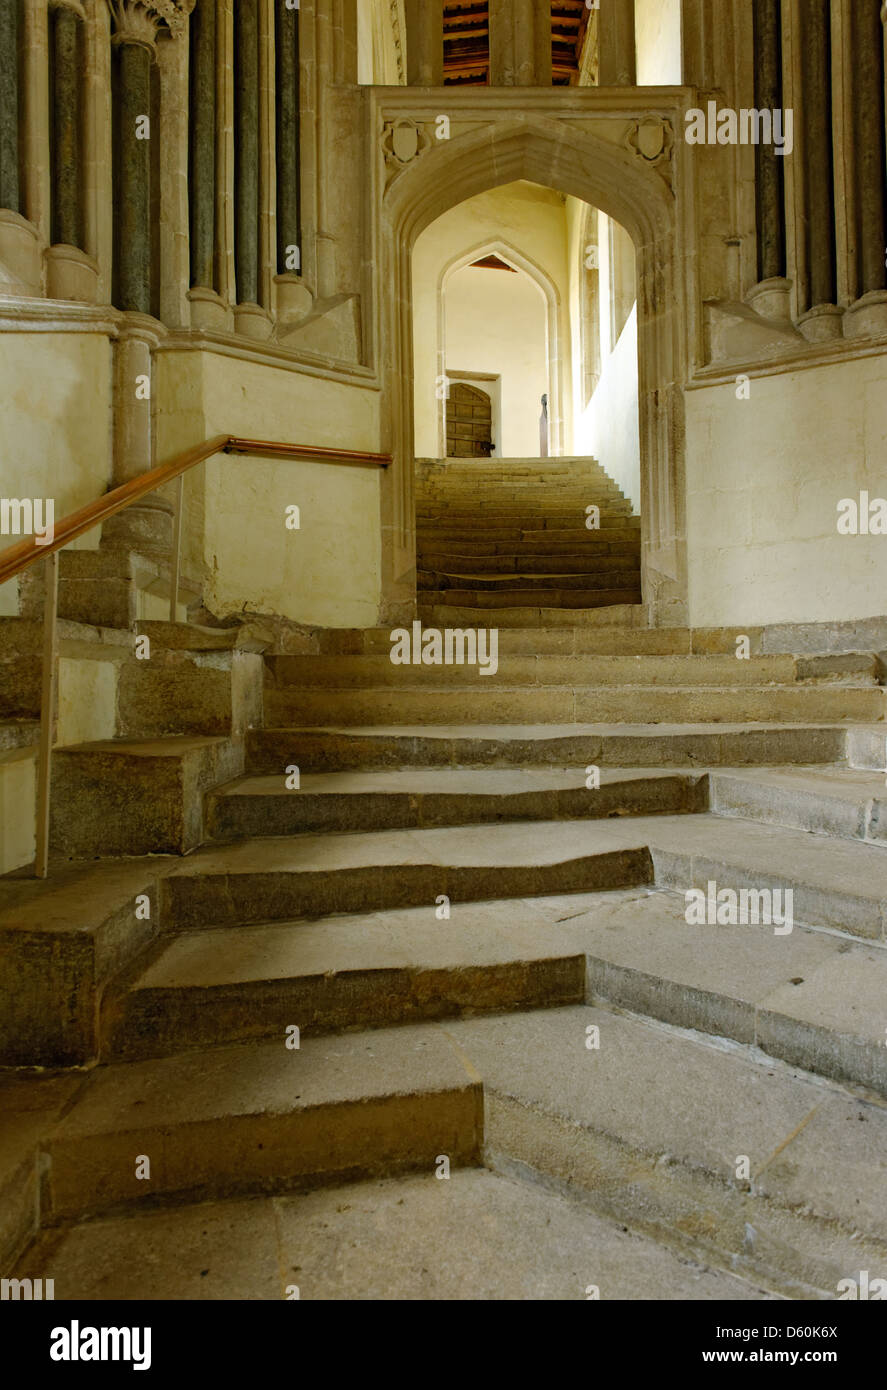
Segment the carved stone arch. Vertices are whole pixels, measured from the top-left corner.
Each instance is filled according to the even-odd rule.
[[[444,265],[438,280],[436,302],[439,307],[438,320],[438,360],[437,375],[439,379],[446,376],[446,352],[443,298],[448,280],[459,270],[486,256],[495,255],[531,280],[539,291],[546,305],[547,340],[546,347],[549,389],[549,414],[555,453],[562,453],[564,445],[564,399],[561,318],[562,308],[561,296],[554,281],[542,267],[507,241],[499,238],[488,238],[469,249],[456,254]],[[446,423],[445,401],[441,401],[442,407],[439,424],[442,439],[445,443]]]
[[[377,242],[382,283],[384,383],[395,466],[388,481],[392,587],[405,597],[415,563],[415,514],[413,487],[413,367],[411,256],[416,237],[437,217],[472,196],[517,180],[527,180],[595,205],[630,233],[637,252],[643,593],[652,623],[684,624],[687,613],[683,390],[687,378],[688,325],[695,320],[695,305],[687,303],[682,265],[692,220],[686,203],[691,185],[681,142],[666,139],[667,154],[653,163],[630,138],[638,122],[638,107],[631,95],[611,92],[581,94],[587,114],[577,115],[577,102],[565,97],[562,117],[533,108],[533,98],[518,106],[471,104],[470,93],[452,101],[450,139],[430,140],[427,148],[389,179],[377,205]],[[668,138],[683,120],[678,98],[643,116],[660,120]],[[377,129],[404,113],[406,103],[389,93],[378,95]],[[424,122],[433,136],[435,117],[430,106]],[[418,120],[414,92],[409,116]]]

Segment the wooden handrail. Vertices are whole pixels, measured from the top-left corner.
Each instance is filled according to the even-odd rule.
[[[216,453],[234,453],[268,457],[294,458],[320,462],[340,462],[367,467],[386,468],[391,462],[391,455],[248,439],[230,435],[220,435],[194,446],[148,472],[121,485],[67,516],[55,526],[53,540],[42,545],[32,536],[0,553],[0,584],[14,577],[36,561],[47,557],[156,489],[177,478]]]

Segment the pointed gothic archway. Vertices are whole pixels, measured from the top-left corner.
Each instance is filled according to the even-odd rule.
[[[388,567],[405,598],[414,566],[413,436],[412,248],[420,232],[448,209],[483,191],[522,179],[568,194],[601,209],[627,229],[637,248],[643,598],[652,622],[668,626],[687,622],[687,606],[682,389],[687,377],[689,328],[695,320],[695,304],[687,302],[682,273],[688,235],[686,147],[673,134],[683,127],[683,93],[658,89],[643,112],[623,92],[576,89],[562,95],[528,89],[517,100],[505,90],[482,101],[470,93],[447,93],[445,118],[439,114],[440,92],[387,90],[372,94],[376,128],[383,131],[384,168],[376,202],[376,241],[383,284],[381,346],[389,432],[396,461],[387,485],[385,532],[392,539]]]

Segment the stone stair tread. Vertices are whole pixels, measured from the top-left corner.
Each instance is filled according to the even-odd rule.
[[[74,1289],[86,1300],[280,1300],[288,1297],[288,1286],[297,1279],[301,1300],[584,1300],[592,1279],[607,1299],[760,1300],[769,1296],[752,1283],[676,1255],[653,1240],[600,1217],[563,1196],[477,1168],[453,1170],[447,1183],[422,1175],[357,1183],[298,1195],[228,1200],[97,1220],[46,1234],[35,1247],[29,1260],[55,1280],[55,1289]],[[132,1249],[151,1252],[134,1269]],[[448,1250],[446,1261],[432,1258],[440,1247]]]
[[[538,821],[510,824],[277,837],[197,850],[172,872],[169,880],[201,874],[317,871],[376,865],[419,864],[464,866],[501,865],[547,865],[584,857],[646,847],[693,861],[717,862],[786,883],[799,882],[875,904],[887,899],[887,857],[881,847],[832,839],[804,832],[702,813],[694,815],[635,817],[598,821]]]
[[[581,788],[586,785],[586,768],[466,769],[448,768],[427,770],[406,767],[397,769],[303,774],[300,778],[300,792],[318,796],[408,794],[413,795],[505,796],[540,791]],[[282,795],[289,798],[296,794],[283,788],[281,775],[245,775],[215,790],[214,795],[220,797],[261,797]],[[700,769],[608,768],[599,770],[601,785],[652,779],[666,779],[682,775],[700,776]]]
[[[512,825],[490,825],[331,834],[315,833],[244,841],[223,847],[202,846],[172,871],[167,881],[200,876],[300,872],[325,872],[362,867],[410,865],[449,866],[544,866],[558,864],[577,857],[583,858],[643,847],[649,818],[632,818],[631,822],[595,822],[592,828],[584,822],[535,821]]]
[[[447,740],[458,739],[478,740],[493,739],[504,742],[544,741],[577,737],[602,738],[607,737],[678,738],[713,732],[712,725],[704,722],[684,723],[579,723],[524,724],[442,723],[438,721],[418,724],[324,725],[299,725],[271,726],[258,732],[265,734],[289,734],[295,737],[302,735],[331,734],[349,738],[370,737],[379,735]],[[819,721],[814,723],[758,722],[725,722],[715,725],[714,733],[727,736],[765,730],[789,732],[831,730],[843,730],[847,727],[834,721]],[[884,734],[884,727],[876,723],[867,725],[854,722],[853,729],[869,728]]]
[[[564,1123],[577,1138],[582,1131],[606,1136],[637,1163],[638,1157],[703,1172],[725,1187],[733,1187],[737,1155],[750,1156],[756,1195],[787,1209],[804,1207],[805,1213],[884,1240],[887,1236],[887,1108],[849,1095],[844,1089],[732,1044],[680,1033],[661,1024],[592,1006],[572,1006],[524,1014],[453,1021],[443,1025],[482,1077],[486,1093],[511,1102],[510,1107]],[[487,1148],[514,1147],[513,1137],[500,1131],[488,1102]],[[600,1050],[585,1050],[586,1027],[600,1028]]]
[[[124,737],[66,746],[56,751],[68,753],[116,754],[133,757],[180,757],[192,752],[230,744],[233,740],[226,735],[171,734],[162,736],[140,738]]]
[[[415,1026],[304,1040],[299,1050],[288,1050],[283,1041],[209,1049],[140,1062],[108,1064],[92,1071],[75,1103],[55,1132],[54,1140],[63,1142],[83,1136],[197,1123],[225,1116],[290,1113],[345,1102],[360,1103],[375,1097],[429,1090],[463,1089],[476,1081],[446,1036]]]
[[[262,641],[249,629],[239,625],[230,627],[210,627],[187,623],[173,623],[161,620],[140,620],[136,625],[138,632],[147,636],[159,646],[169,650],[198,651],[244,651],[258,653],[264,652],[271,643],[270,639]]]
[[[480,965],[571,958],[580,954],[579,931],[553,929],[542,898],[459,904],[448,922],[438,922],[432,906],[347,915],[263,926],[213,928],[178,934],[132,984],[132,991],[211,989],[215,987],[360,972],[405,969],[466,970]],[[583,895],[576,905],[591,904],[596,895]]]

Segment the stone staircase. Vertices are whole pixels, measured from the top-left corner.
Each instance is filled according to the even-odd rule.
[[[499,621],[502,610],[582,610],[640,603],[640,518],[632,514],[631,504],[593,458],[571,458],[490,460],[486,459],[419,460],[417,472],[417,555],[419,616],[430,623],[454,610],[474,611]]]
[[[133,634],[65,629],[69,661],[111,661],[116,727],[58,753],[54,873],[45,885],[13,874],[0,883],[0,1107],[0,1265],[22,1277],[54,1277],[58,1298],[330,1298],[489,1298],[826,1299],[862,1269],[887,1276],[887,917],[884,693],[878,651],[775,652],[768,632],[748,628],[750,658],[737,658],[737,632],[634,628],[601,621],[539,628],[501,627],[496,675],[465,667],[393,666],[389,630],[313,633],[303,654],[260,653],[246,631],[144,623]],[[687,924],[685,890],[792,890],[794,926]],[[36,712],[24,657],[20,705],[3,684],[6,750],[19,754]],[[152,658],[136,665],[132,636],[150,635]]]

